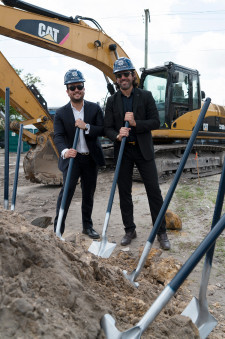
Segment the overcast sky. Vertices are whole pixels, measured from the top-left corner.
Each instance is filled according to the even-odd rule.
[[[69,16],[79,15],[93,18],[101,25],[105,32],[121,46],[131,59],[140,76],[139,69],[144,66],[144,53],[145,37],[144,10],[148,8],[150,12],[149,35],[149,49],[148,66],[151,67],[163,65],[165,61],[171,61],[187,67],[197,69],[201,75],[201,89],[205,91],[207,97],[211,98],[213,103],[225,105],[225,0],[160,0],[154,1],[148,0],[116,0],[112,1],[88,0],[77,1],[71,0],[64,1],[58,0],[27,0],[26,2]],[[68,69],[77,68],[82,71],[86,80],[86,99],[100,103],[107,95],[106,83],[103,75],[99,70],[83,62],[11,39],[0,35],[0,49],[3,54],[14,67],[23,70],[22,74],[31,73],[41,78],[43,84],[41,92],[50,107],[58,107],[67,103],[68,99],[63,82],[64,74]]]

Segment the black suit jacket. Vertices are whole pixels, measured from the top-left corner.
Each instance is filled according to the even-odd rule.
[[[134,129],[141,152],[145,160],[150,160],[154,158],[154,151],[152,138],[151,131],[159,128],[160,122],[157,108],[153,97],[151,92],[137,88],[135,88],[133,95],[133,109],[134,117],[136,121],[136,126]],[[115,140],[117,136],[121,127],[125,125],[124,117],[122,95],[120,90],[113,95],[114,96],[109,97],[106,105],[104,126],[105,128],[105,135],[113,141],[116,149],[121,144]]]
[[[68,104],[62,107],[57,110],[54,119],[54,141],[60,156],[59,157],[59,170],[64,171],[69,164],[69,159],[64,159],[61,157],[61,153],[64,149],[68,148],[68,149],[72,148],[76,129],[75,124],[75,120],[71,105],[70,101]],[[84,133],[86,142],[90,153],[97,165],[101,166],[105,165],[104,157],[100,142],[98,137],[104,135],[104,122],[103,113],[99,105],[88,101],[84,100],[84,122],[90,124],[90,130],[88,135]]]

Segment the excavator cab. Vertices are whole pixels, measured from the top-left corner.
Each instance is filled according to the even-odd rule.
[[[201,96],[199,79],[199,75],[198,71],[180,66],[171,62],[167,62],[163,65],[165,66],[142,70],[142,74],[140,84],[141,87],[152,92],[154,98],[158,109],[160,120],[160,129],[170,129],[172,125],[176,120],[177,118],[190,111],[196,110],[201,108]]]

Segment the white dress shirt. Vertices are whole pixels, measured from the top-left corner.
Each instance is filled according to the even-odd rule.
[[[87,146],[84,134],[84,130],[82,129],[80,129],[78,141],[76,149],[78,153],[85,153],[89,152],[89,150]],[[71,107],[74,115],[75,121],[79,119],[83,121],[84,117],[84,104],[79,112],[71,103]],[[65,159],[64,155],[68,148],[65,148],[61,153],[62,158]],[[89,128],[86,132],[85,130],[85,134],[89,134]]]

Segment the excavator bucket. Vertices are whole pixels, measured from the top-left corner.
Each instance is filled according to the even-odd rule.
[[[26,179],[30,180],[32,182],[40,183],[50,185],[61,185],[63,182],[62,172],[58,168],[58,158],[49,140],[45,144],[41,145],[36,145],[29,150],[25,156],[24,159],[23,165]]]

